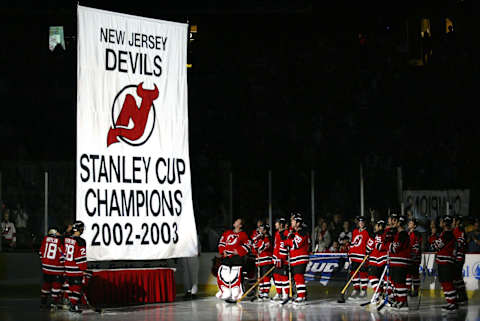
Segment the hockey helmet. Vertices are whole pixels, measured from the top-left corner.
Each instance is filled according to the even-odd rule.
[[[72,230],[73,232],[77,232],[77,231],[81,233],[83,233],[85,226],[83,222],[81,221],[76,221],[73,223]]]

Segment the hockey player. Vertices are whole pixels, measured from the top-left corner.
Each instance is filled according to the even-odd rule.
[[[389,262],[388,252],[391,244],[393,241],[394,237],[397,232],[397,228],[396,227],[398,223],[399,218],[397,213],[393,212],[388,216],[387,223],[384,232],[383,244],[380,247],[382,251],[387,251],[387,265]],[[391,273],[388,273],[388,277],[386,274],[385,279],[387,284],[385,290],[391,298],[393,295],[393,286],[392,284]]]
[[[259,231],[260,226],[264,225],[264,220],[262,219],[258,219],[256,224],[256,228],[252,231],[250,235],[250,239],[253,240],[255,238]]]
[[[222,258],[222,264],[219,268],[217,276],[217,282],[219,290],[215,296],[224,300],[229,299],[236,300],[241,297],[243,293],[242,284],[242,270],[245,263],[246,256],[249,252],[249,239],[247,233],[243,231],[244,219],[238,218],[233,225],[233,230],[228,230],[224,232],[220,239],[218,247],[219,253]]]
[[[80,313],[82,312],[79,307],[78,304],[82,296],[82,289],[84,282],[85,272],[87,268],[86,251],[86,242],[81,236],[83,233],[85,227],[83,222],[79,221],[75,221],[72,227],[72,235],[64,238],[65,271],[65,275],[68,280],[69,290],[70,312]]]
[[[256,256],[256,265],[259,271],[259,277],[263,276],[273,265],[273,243],[271,242],[271,238],[269,234],[269,226],[266,224],[262,224],[258,227],[258,231],[255,236],[252,240],[253,245],[252,247],[252,251]],[[259,297],[260,300],[269,300],[270,282],[270,276],[266,276],[259,285],[260,294]]]
[[[453,281],[455,288],[457,292],[457,304],[463,305],[468,303],[468,298],[466,292],[465,283],[463,277],[463,266],[465,262],[466,243],[465,236],[465,231],[463,225],[462,217],[458,215],[453,217],[454,223],[453,221],[454,226],[453,233],[455,237],[456,243],[455,254],[455,275]]]
[[[366,248],[366,253],[370,255],[369,260],[369,281],[372,288],[374,292],[377,291],[377,287],[380,286],[378,290],[379,295],[377,297],[379,301],[380,296],[383,292],[383,286],[381,286],[382,279],[380,280],[387,261],[387,250],[381,246],[383,245],[385,236],[384,234],[385,224],[385,220],[379,219],[374,226],[375,232],[374,236],[369,238]]]
[[[286,300],[288,297],[289,288],[288,271],[288,253],[287,248],[285,242],[288,236],[287,222],[284,218],[280,218],[276,220],[275,225],[276,230],[274,242],[273,259],[276,268],[275,268],[273,276],[276,290],[277,293],[273,299],[273,301],[279,301]]]
[[[438,279],[442,286],[447,303],[447,305],[441,308],[448,311],[453,311],[457,309],[456,292],[453,282],[453,278],[455,274],[455,253],[454,255],[456,241],[452,228],[453,220],[451,216],[447,216],[442,219],[443,232],[438,236],[430,236],[429,241],[436,250],[437,251],[435,260],[438,267]]]
[[[407,220],[401,215],[398,219],[396,226],[396,232],[393,237],[393,239],[389,247],[391,281],[393,286],[394,302],[390,305],[400,311],[408,311],[408,304],[407,300],[408,292],[406,284],[406,275],[410,265],[411,265],[410,242],[409,236],[404,226]],[[393,225],[396,219],[392,219],[392,223]]]
[[[352,240],[350,244],[348,254],[351,265],[350,272],[353,276],[353,274],[364,259],[366,254],[366,246],[369,239],[369,235],[365,225],[366,225],[365,218],[363,217],[357,217],[358,223],[357,222],[358,228],[354,229],[352,235]],[[354,289],[350,296],[353,300],[358,297],[366,297],[367,294],[368,280],[367,264],[364,263],[362,267],[355,277],[352,281]]]
[[[60,295],[64,270],[64,259],[62,243],[56,228],[50,228],[47,235],[44,237],[39,253],[42,265],[43,278],[44,280],[41,291],[41,309],[49,308],[48,299],[51,294],[52,301],[51,304],[57,306],[60,302]]]
[[[294,304],[305,304],[307,294],[304,276],[309,259],[309,236],[307,231],[303,225],[303,218],[299,215],[295,215],[294,219],[295,221],[293,228],[294,232],[290,234],[290,235],[286,242],[287,247],[289,248],[290,262],[289,262],[296,288],[297,297],[294,302]]]
[[[411,264],[408,273],[407,272],[406,285],[410,296],[417,297],[418,295],[420,284],[419,269],[421,261],[422,253],[421,249],[422,243],[422,237],[420,233],[416,229],[417,225],[417,221],[413,218],[411,218],[408,223],[408,232],[410,241],[411,255]],[[413,285],[413,291],[412,288],[412,283]]]

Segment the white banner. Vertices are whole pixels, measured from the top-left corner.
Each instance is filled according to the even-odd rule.
[[[85,223],[86,229],[83,236],[87,242],[87,260],[145,260],[192,256],[197,255],[197,237],[192,203],[188,132],[187,79],[186,65],[188,25],[121,14],[78,6],[78,80],[77,103],[77,205],[76,212],[77,218]]]
[[[403,193],[403,199],[407,208],[411,206],[412,210],[416,217],[420,217],[430,219],[434,219],[447,213],[446,203],[449,202],[449,214],[467,216],[469,213],[469,200],[470,190],[445,190],[441,191],[425,190],[405,190]]]

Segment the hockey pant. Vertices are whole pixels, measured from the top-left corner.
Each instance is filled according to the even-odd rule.
[[[391,275],[391,280],[393,287],[393,295],[396,302],[407,302],[408,291],[406,283],[407,267],[394,266],[390,267]]]
[[[61,281],[62,276],[61,275],[57,275],[43,274],[43,277],[44,281],[41,290],[41,300],[42,304],[46,304],[49,296],[53,299],[54,303],[58,303],[60,298],[62,284]]]
[[[234,266],[220,265],[217,276],[217,283],[219,290],[216,294],[217,298],[226,299],[230,298],[234,300],[238,299],[242,296],[243,292],[242,285],[242,266]]]
[[[368,284],[368,272],[367,267],[365,262],[359,271],[352,280],[353,286],[355,290],[360,290],[360,288],[363,290],[367,290]],[[354,276],[353,275],[361,263],[352,261],[351,264],[350,272],[350,276]]]
[[[289,287],[288,268],[287,263],[282,263],[282,267],[278,268],[277,266],[274,270],[273,278],[277,294],[280,296],[287,296],[289,292]]]
[[[439,281],[442,286],[447,303],[452,304],[456,304],[456,299],[457,293],[454,286],[453,280],[455,269],[455,264],[438,264],[438,277]]]
[[[270,275],[267,275],[267,276],[263,278],[264,279],[260,281],[259,288],[260,293],[264,293],[268,294],[270,290],[270,282],[271,278]],[[268,271],[269,270],[271,269],[272,265],[262,265],[264,266],[259,266],[259,278],[266,274]]]
[[[301,298],[305,298],[307,293],[306,290],[306,286],[304,276],[306,269],[307,264],[299,264],[301,265],[296,265],[291,267],[291,271],[295,282],[297,297]]]

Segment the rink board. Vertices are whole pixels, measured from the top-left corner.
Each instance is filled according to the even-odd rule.
[[[309,291],[322,297],[324,296],[337,295],[340,288],[344,286],[348,277],[347,273],[349,265],[346,253],[318,253],[310,255],[310,261],[305,275]],[[442,293],[440,284],[437,277],[437,267],[434,261],[434,254],[426,253],[422,255],[422,263],[420,267],[420,273],[422,293],[436,295]],[[199,258],[200,262],[199,267],[199,290],[209,295],[215,294],[218,290],[216,283],[216,277],[211,274],[212,259],[217,253],[202,253]],[[480,279],[480,254],[467,254],[463,270],[464,279],[466,284],[467,291],[470,297],[479,289]],[[183,292],[183,270],[181,266],[177,264],[176,280],[179,294]]]

